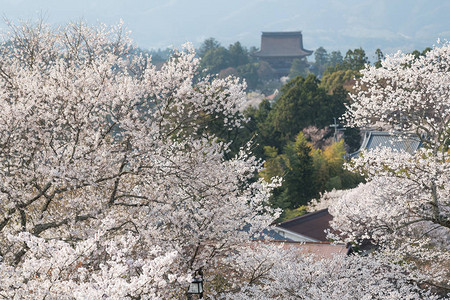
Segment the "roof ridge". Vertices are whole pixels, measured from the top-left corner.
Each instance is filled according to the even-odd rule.
[[[313,216],[326,212],[328,212],[328,208],[323,208],[325,209],[317,210],[319,211],[309,212],[308,213],[298,216],[297,216],[291,219],[278,223],[277,226],[282,225],[280,224],[285,224],[290,222],[299,220],[300,219],[305,219],[309,217]]]

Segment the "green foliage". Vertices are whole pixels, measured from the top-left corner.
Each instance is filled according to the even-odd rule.
[[[259,124],[263,124],[266,120],[272,108],[270,102],[267,100],[263,100],[259,105],[258,109],[255,113],[255,117],[257,121]]]
[[[240,42],[236,42],[227,48],[221,46],[219,42],[213,38],[208,38],[202,44],[198,50],[198,55],[202,58],[201,63],[202,69],[206,69],[206,74],[218,74],[222,77],[229,75],[234,75],[245,79],[249,90],[259,89],[268,92],[266,86],[272,80],[276,77],[274,71],[268,63],[263,61],[258,61],[255,55],[258,49],[252,46],[249,50],[242,46]],[[321,86],[328,91],[333,91],[356,74],[346,70],[358,71],[363,68],[365,63],[369,63],[364,50],[360,48],[352,50],[348,50],[344,58],[340,51],[333,51],[329,54],[323,47],[319,47],[314,53],[315,61],[310,70],[310,66],[306,59],[294,59],[289,72],[289,77],[293,79],[298,76],[306,77],[311,72],[317,75],[319,78],[328,74]],[[330,74],[336,71],[341,72],[331,76]],[[380,49],[378,54],[382,54]]]
[[[328,92],[332,93],[336,90],[343,87],[346,83],[351,81],[355,78],[361,77],[359,71],[353,70],[339,70],[333,71],[333,68],[328,68],[323,75],[319,86]]]
[[[298,77],[296,76],[301,76],[306,77],[309,72],[309,65],[304,57],[301,59],[294,59],[290,69],[289,75],[287,75],[291,78]]]
[[[242,47],[240,43],[240,42],[233,43],[235,44],[230,45],[228,51],[229,51],[230,59],[230,66],[235,67],[245,65],[249,63],[249,55],[247,49]]]
[[[141,52],[150,54],[152,58],[152,63],[158,63],[165,62],[173,53],[174,52],[173,49],[165,48],[167,49],[162,50],[162,49],[147,51],[139,49],[140,51]]]
[[[220,43],[214,38],[211,37],[211,38],[206,39],[202,44],[198,50],[197,53],[200,57],[204,57],[204,56],[208,51],[216,49],[219,47],[220,47]]]
[[[295,142],[289,142],[284,149],[282,154],[278,155],[276,147],[265,147],[266,154],[267,158],[265,164],[265,170],[259,174],[267,180],[274,176],[283,176],[283,183],[281,187],[276,189],[271,200],[273,205],[284,209],[288,208],[292,209],[306,203],[315,196],[312,187],[313,163],[312,158],[310,155],[311,149],[303,133],[299,133],[296,138]]]
[[[323,155],[328,165],[328,168],[330,172],[330,176],[333,176],[339,173],[342,168],[344,161],[345,150],[343,140],[339,141],[341,142],[334,143],[324,148],[323,153]]]
[[[345,56],[342,64],[344,69],[347,69],[354,70],[358,71],[364,68],[365,64],[368,64],[369,62],[364,50],[362,48],[358,48],[353,50],[348,50]]]
[[[247,49],[238,42],[230,45],[228,49],[222,46],[213,38],[206,39],[198,51],[199,56],[202,58],[201,63],[202,69],[206,69],[206,74],[219,74],[219,77],[223,78],[231,75],[243,78],[247,83],[248,88],[252,90],[255,89],[260,82],[259,73],[259,64],[255,62]],[[251,51],[255,51],[254,47]]]
[[[237,69],[239,76],[245,80],[249,89],[255,89],[259,82],[260,81],[258,75],[258,64],[254,63],[246,63],[248,64],[241,65],[237,67]]]
[[[315,68],[315,74],[321,77],[323,73],[329,64],[329,59],[330,59],[329,55],[326,50],[322,47],[320,47],[314,52],[315,60],[314,66]]]
[[[281,222],[292,219],[299,216],[306,214],[308,212],[307,209],[308,207],[305,205],[303,205],[299,207],[294,209],[289,209],[289,208],[283,211],[282,215],[280,217],[277,221],[277,222]]]
[[[381,66],[381,61],[385,58],[383,53],[380,48],[376,49],[375,54],[377,59],[378,60],[374,63],[375,67],[380,68]]]
[[[322,128],[328,125],[334,117],[339,117],[345,110],[346,95],[341,94],[333,95],[328,95],[326,91],[319,87],[319,81],[315,75],[310,74],[305,78],[300,76],[293,79],[283,86],[280,98],[277,100],[269,114],[266,124],[268,127],[264,133],[263,137],[267,144],[279,148],[283,148],[286,143],[294,138],[296,134],[308,126],[313,125],[319,128]]]
[[[226,142],[230,143],[230,152],[226,154],[226,159],[233,157],[246,142],[253,141],[253,152],[256,156],[265,160],[265,169],[258,175],[268,181],[275,176],[281,176],[284,180],[281,187],[275,189],[271,201],[271,205],[285,209],[284,218],[290,218],[303,213],[301,206],[306,204],[321,193],[333,189],[344,189],[354,187],[363,179],[359,176],[351,173],[343,169],[345,150],[343,142],[335,143],[315,143],[315,149],[302,132],[304,128],[313,125],[321,129],[332,123],[333,118],[341,116],[345,109],[345,104],[348,100],[347,93],[343,86],[359,75],[359,69],[368,61],[362,49],[349,50],[344,59],[338,50],[329,54],[322,47],[316,50],[316,65],[322,67],[329,66],[324,72],[321,82],[315,75],[296,76],[281,88],[280,96],[273,105],[267,100],[263,100],[257,108],[249,107],[243,112],[248,121],[242,127],[224,131],[222,116],[205,116],[206,130]],[[254,62],[248,51],[237,42],[225,48],[212,39],[203,46],[204,54],[201,67],[208,68],[211,73],[220,72],[220,76],[235,75],[245,78],[249,88],[261,87],[260,83],[273,77],[273,69],[266,62]],[[359,133],[351,129],[344,132],[350,153],[359,148]],[[306,60],[297,60],[291,68],[291,75],[301,74],[306,75],[307,69]],[[249,52],[256,52],[256,47]]]
[[[369,64],[369,61],[364,50],[362,48],[358,48],[353,50],[349,49],[346,53],[344,59],[339,51],[332,51],[329,57],[329,62],[327,66],[325,73],[331,73],[335,72],[339,70],[349,70],[358,71],[364,68],[365,64]]]
[[[339,65],[342,65],[343,61],[343,57],[340,51],[332,51],[329,57],[329,65],[327,66],[334,68]]]
[[[274,177],[280,177],[284,176],[285,172],[284,162],[285,158],[284,156],[278,154],[278,149],[274,147],[270,146],[265,146],[264,151],[266,158],[265,165],[264,163],[264,168],[259,174],[261,178],[270,183]]]
[[[426,48],[421,52],[417,50],[412,51],[411,54],[412,54],[417,58],[419,58],[421,56],[425,56],[428,51],[432,50],[432,48],[428,47]]]
[[[249,141],[252,145],[252,151],[255,156],[259,158],[264,158],[264,145],[258,132],[263,128],[271,104],[264,100],[257,109],[249,107],[243,112],[244,118],[248,120],[247,122],[242,122],[242,126],[230,128],[223,125],[225,116],[219,113],[211,113],[203,115],[198,121],[202,126],[198,126],[201,128],[198,133],[200,135],[208,135],[212,134],[219,140],[229,144],[228,149],[229,151],[225,153],[225,159],[230,159],[234,157],[238,154],[241,148],[246,146]],[[233,116],[226,116],[229,121],[233,118],[242,118],[241,113],[237,113]]]
[[[320,193],[334,189],[349,189],[357,186],[363,179],[360,175],[352,173],[344,169],[344,162],[345,150],[343,141],[329,145],[322,149],[313,148],[301,131],[297,136],[295,142],[289,142],[284,148],[282,153],[278,153],[278,149],[271,146],[264,147],[266,157],[265,168],[259,175],[266,180],[270,181],[272,177],[278,176],[283,178],[282,186],[276,189],[271,200],[272,205],[286,210],[288,209],[292,210],[306,204],[312,199],[318,197]]]
[[[242,127],[238,129],[239,131],[234,140],[227,142],[232,142],[231,148],[235,151],[231,154],[236,154],[240,147],[244,145],[247,142],[251,140],[253,145],[253,153],[256,157],[261,158],[265,158],[265,152],[264,148],[266,144],[267,145],[263,139],[263,136],[268,134],[266,132],[268,127],[266,124],[268,115],[271,109],[271,103],[267,100],[263,100],[259,105],[257,109],[251,107],[247,108],[244,112],[244,116],[249,122],[244,123]]]
[[[314,170],[314,182],[319,193],[326,191],[330,191],[333,189],[347,189],[355,187],[364,179],[357,174],[352,173],[344,169],[344,158],[346,153],[343,140],[325,147],[323,150],[319,149],[314,149],[312,154]]]
[[[240,148],[246,145],[247,142],[251,141],[252,145],[252,151],[255,156],[259,158],[265,158],[264,149],[266,143],[263,141],[261,132],[265,132],[267,129],[267,117],[271,109],[270,101],[264,100],[259,104],[258,108],[249,107],[243,112],[244,118],[248,120],[247,122],[243,122],[242,126],[238,128],[236,127],[231,130],[223,128],[223,116],[215,114],[214,115],[206,116],[207,120],[203,126],[205,133],[212,133],[221,140],[230,144],[229,148],[230,150],[226,155],[227,159],[234,157],[238,153]]]
[[[361,139],[360,132],[359,128],[357,128],[347,127],[345,131],[344,132],[344,139],[347,146],[347,152],[350,153],[356,152],[359,148],[361,144]]]
[[[328,64],[329,60],[329,56],[327,52],[323,47],[319,47],[314,53],[315,59],[315,64],[320,65],[324,65]]]
[[[201,63],[201,68],[207,69],[208,73],[213,74],[218,74],[222,70],[228,68],[231,64],[231,60],[229,52],[225,47],[219,46],[219,47],[207,50],[207,51],[202,58]]]

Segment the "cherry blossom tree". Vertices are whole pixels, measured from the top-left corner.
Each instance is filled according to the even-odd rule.
[[[353,103],[348,107],[345,117],[350,125],[388,128],[400,138],[405,134],[412,133],[421,138],[422,148],[413,155],[385,148],[363,153],[349,164],[349,169],[360,172],[366,176],[368,182],[337,197],[326,195],[323,200],[329,202],[330,213],[334,216],[332,227],[340,231],[342,239],[349,241],[369,240],[381,247],[383,253],[400,262],[407,260],[417,263],[425,273],[434,274],[428,279],[446,290],[450,285],[448,267],[450,263],[450,161],[449,152],[450,130],[450,44],[445,42],[436,46],[424,56],[416,58],[412,55],[399,52],[381,62],[381,68],[370,66],[360,72],[364,75],[355,86],[355,92],[352,96]]]
[[[249,239],[271,223],[280,213],[266,205],[273,185],[253,179],[262,166],[251,154],[248,148],[243,148],[234,158],[224,159],[229,145],[221,142],[207,130],[208,120],[217,117],[227,129],[241,125],[240,108],[245,100],[244,85],[236,79],[201,78],[197,71],[199,62],[190,46],[172,56],[158,71],[151,63],[151,58],[137,52],[122,24],[113,28],[87,26],[81,23],[54,29],[42,23],[11,25],[0,48],[0,299],[158,299],[183,298],[194,271],[202,267],[206,275],[222,271],[229,278],[222,286],[208,288],[212,297],[235,299],[345,298],[351,296],[363,298],[372,295],[382,298],[435,297],[416,285],[424,275],[410,268],[408,262],[399,265],[386,258],[339,257],[323,260],[274,247],[255,243],[246,248]],[[445,197],[448,181],[437,181],[431,175],[438,197]],[[397,174],[391,178],[419,180],[402,169],[399,173],[394,168],[382,170]],[[445,171],[444,158],[439,163],[438,174]],[[433,224],[435,216],[433,212],[423,216]],[[443,208],[439,206],[439,215],[445,215]],[[415,157],[403,162],[416,163]],[[415,211],[422,212],[420,202]],[[364,167],[362,160],[355,168]]]
[[[250,180],[262,165],[244,148],[232,159],[224,160],[228,145],[220,142],[205,129],[210,116],[221,116],[226,127],[240,126],[239,109],[245,99],[244,85],[234,78],[222,79],[200,78],[197,72],[199,62],[190,45],[178,52],[158,71],[151,63],[151,58],[137,53],[122,23],[112,29],[105,26],[90,27],[82,23],[54,29],[42,23],[11,25],[0,49],[0,298],[15,299],[101,299],[146,299],[183,297],[193,271],[201,267],[207,270],[216,261],[271,223],[278,213],[266,206],[271,187],[262,181]]]
[[[220,294],[218,298],[231,299],[439,299],[438,295],[433,295],[430,291],[424,290],[414,283],[421,280],[423,276],[407,267],[393,263],[384,257],[364,257],[357,255],[349,256],[339,255],[329,258],[320,258],[310,254],[300,254],[297,248],[266,244],[252,247],[244,254],[237,257],[231,257],[236,274],[238,283],[230,286],[227,293]]]
[[[353,103],[349,106],[345,116],[349,124],[360,127],[369,126],[389,126],[394,129],[413,132],[419,137],[426,146],[437,151],[446,152],[442,145],[448,145],[450,120],[450,76],[449,72],[450,60],[449,54],[450,50],[449,42],[442,43],[438,40],[438,45],[424,55],[416,58],[413,54],[405,54],[400,51],[391,56],[387,56],[385,60],[381,61],[381,67],[369,66],[362,72],[362,78],[355,83],[354,92],[351,96]]]

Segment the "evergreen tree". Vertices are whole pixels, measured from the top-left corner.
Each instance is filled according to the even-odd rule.
[[[290,71],[288,76],[291,78],[294,78],[298,76],[302,76],[305,77],[310,72],[308,71],[309,65],[304,57],[301,59],[294,59],[291,66]]]
[[[385,58],[383,53],[380,48],[376,49],[375,53],[377,60],[374,65],[378,68],[381,67],[381,61]]]
[[[235,44],[230,45],[228,51],[229,51],[230,59],[230,66],[235,67],[241,66],[249,63],[249,55],[247,49],[241,46],[240,42],[233,43]]]
[[[208,51],[216,49],[219,47],[220,47],[220,43],[214,38],[211,37],[211,38],[206,39],[202,44],[198,50],[197,54],[201,57],[205,57],[204,56]]]
[[[300,132],[296,137],[295,142],[291,142],[285,147],[284,151],[286,159],[286,163],[287,171],[285,176],[283,185],[284,189],[280,197],[283,203],[289,203],[289,208],[295,208],[301,205],[307,204],[309,200],[318,195],[314,189],[313,184],[313,161],[311,155],[311,150],[312,150],[302,132]]]
[[[343,57],[340,51],[332,51],[329,57],[329,66],[334,68],[335,67],[342,64],[343,60]]]
[[[241,65],[237,67],[237,72],[238,70],[239,77],[243,78],[246,81],[248,89],[253,90],[255,89],[259,82],[258,73],[258,68],[257,64],[253,63],[246,63],[248,64]]]
[[[209,74],[218,74],[222,70],[228,68],[231,64],[229,51],[225,48],[221,46],[213,49],[208,50],[204,55],[201,61],[201,66],[206,69]]]
[[[339,117],[345,110],[346,93],[338,93],[335,95],[330,95],[323,89],[318,86],[320,82],[315,75],[310,74],[305,78],[301,77],[297,77],[288,82],[281,90],[281,96],[274,105],[268,116],[266,125],[269,127],[265,133],[267,134],[266,138],[267,144],[282,149],[287,142],[292,139],[304,128],[311,125],[322,128],[330,124],[334,117]]]
[[[318,76],[322,76],[323,73],[329,64],[329,55],[327,52],[323,47],[319,47],[314,53],[315,58],[315,62],[314,64],[316,72],[316,73]]]
[[[311,148],[302,132],[297,135],[295,142],[289,142],[283,150],[283,154],[278,154],[278,150],[274,147],[268,146],[264,148],[267,158],[265,164],[265,168],[259,175],[268,181],[275,176],[283,177],[283,182],[282,186],[276,189],[271,200],[272,205],[284,209],[293,209],[306,203],[317,194],[313,186],[313,161],[311,155]]]
[[[369,62],[364,50],[362,48],[358,48],[353,50],[348,50],[343,61],[343,68],[352,70],[356,70],[358,71],[364,68],[365,64],[368,64]]]

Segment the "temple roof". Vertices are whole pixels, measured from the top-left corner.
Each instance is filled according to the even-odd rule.
[[[302,35],[301,31],[297,31],[293,32],[263,32],[261,39],[261,50],[255,55],[262,58],[269,57],[280,57],[299,58],[311,55],[314,51],[306,50],[303,47]]]
[[[411,134],[404,134],[381,131],[369,131],[365,133],[364,139],[359,150],[356,152],[351,154],[350,157],[357,157],[362,150],[373,150],[379,147],[385,147],[401,152],[406,152],[412,154],[420,148],[422,144],[418,136]]]

